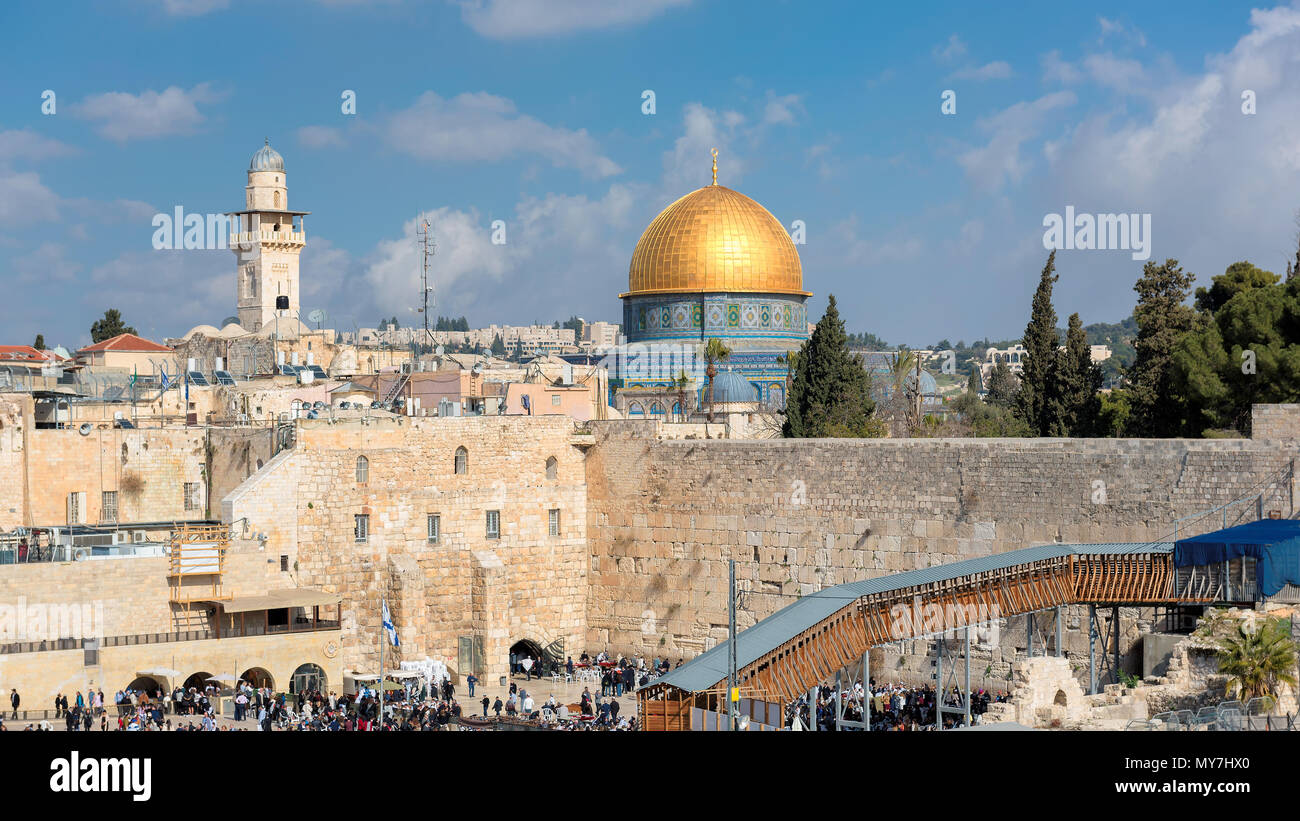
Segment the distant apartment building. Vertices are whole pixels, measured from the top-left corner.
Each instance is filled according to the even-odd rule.
[[[1023,373],[1025,357],[1029,354],[1023,345],[1019,343],[1006,349],[988,348],[983,361],[979,365],[982,378],[986,383],[994,367],[1000,362],[1006,363],[1010,371],[1017,376]],[[1090,358],[1093,364],[1098,364],[1108,359],[1113,355],[1109,345],[1090,345]],[[1059,346],[1057,350],[1064,350],[1064,346]]]
[[[617,345],[620,325],[616,323],[600,322],[584,322],[582,343],[584,347],[591,349],[611,348]]]

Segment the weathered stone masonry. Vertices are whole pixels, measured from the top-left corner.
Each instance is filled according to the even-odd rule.
[[[727,559],[736,558],[743,629],[801,595],[834,584],[1046,543],[1168,540],[1175,520],[1245,496],[1264,493],[1263,510],[1294,515],[1296,445],[1288,443],[1247,440],[730,440],[657,441],[653,422],[613,422],[595,425],[597,442],[587,459],[589,534],[592,567],[587,622],[589,647],[688,658],[725,638],[727,621]],[[1179,536],[1216,529],[1223,519],[1217,514],[1180,525]],[[1254,503],[1232,507],[1227,523],[1256,517]],[[1076,629],[1066,648],[1087,655],[1086,635]],[[1132,612],[1125,626],[1124,650],[1136,635]],[[1078,612],[1066,619],[1073,628],[1081,627]]]

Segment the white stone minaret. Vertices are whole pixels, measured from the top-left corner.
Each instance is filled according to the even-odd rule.
[[[247,331],[255,332],[277,321],[300,320],[299,255],[305,244],[305,216],[311,212],[288,211],[286,177],[282,155],[269,147],[269,141],[253,155],[249,168],[244,210],[227,213],[231,219],[230,246],[237,258],[237,302],[239,323]]]

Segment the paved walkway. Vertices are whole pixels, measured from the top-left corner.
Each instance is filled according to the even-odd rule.
[[[562,675],[559,682],[534,677],[529,682],[522,674],[511,678],[521,689],[532,695],[538,710],[551,695],[555,695],[557,702],[570,705],[578,703],[585,688],[589,690],[594,698],[599,698],[600,683],[564,682]],[[463,685],[457,689],[455,697],[465,715],[480,717],[483,713],[481,699],[485,694],[494,702],[499,695],[504,705],[509,693],[508,686],[504,689],[498,685],[486,687],[478,686],[473,697],[469,697],[467,688]],[[634,716],[636,712],[636,699],[633,694],[626,693],[618,699],[621,716]],[[217,717],[218,726],[256,731],[255,721],[251,719],[239,722],[223,717]],[[40,721],[11,721],[6,717],[4,724],[6,731],[23,731],[29,723],[39,727]],[[192,722],[198,727],[203,716],[169,716],[174,727]],[[52,731],[66,731],[65,721],[61,719],[49,719]],[[115,707],[109,709],[109,731],[115,731],[117,727]],[[99,722],[97,718],[91,732],[99,732]],[[495,715],[490,708],[489,715]]]

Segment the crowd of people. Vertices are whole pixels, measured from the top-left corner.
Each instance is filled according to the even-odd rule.
[[[893,683],[877,683],[873,677],[867,684],[871,695],[866,700],[869,710],[871,731],[926,731],[935,730],[938,700],[935,688],[929,684],[916,686]],[[817,729],[831,731],[836,730],[836,691],[834,687],[824,686],[818,689],[815,706]],[[842,688],[841,694],[843,721],[861,723],[865,691],[860,681],[851,686]],[[976,689],[969,692],[971,724],[979,724],[991,703],[1007,702],[1008,696],[1004,691],[993,692],[983,689]],[[791,705],[787,711],[785,727],[789,728],[797,718],[804,728],[811,728],[809,696],[805,696]],[[942,693],[944,707],[961,709],[963,701],[960,688],[954,687]],[[964,724],[964,714],[945,712],[942,716],[943,728],[950,729]]]

